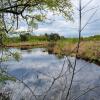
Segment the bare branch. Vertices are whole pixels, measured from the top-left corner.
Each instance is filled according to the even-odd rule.
[[[81,8],[81,10],[85,9],[90,3],[93,3],[91,2],[95,0],[91,0]]]
[[[98,10],[97,8],[95,11],[90,17],[86,23],[81,30],[82,32],[84,29],[89,23],[94,16]]]

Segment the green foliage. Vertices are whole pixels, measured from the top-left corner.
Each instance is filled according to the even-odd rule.
[[[22,36],[22,40],[20,37],[6,37],[6,39],[4,39],[4,42],[5,44],[18,43],[22,41],[23,43],[23,41],[26,42],[38,42],[45,41],[43,42],[48,41],[53,41],[66,42],[74,43],[78,42],[78,38],[66,38],[62,36],[60,36],[57,34],[56,33],[52,34],[46,34],[48,33],[44,34],[46,35],[34,36],[29,33],[25,33],[27,34],[23,33],[22,34],[24,35],[20,35]],[[90,40],[95,41],[93,40],[97,41],[100,40],[100,35],[95,35],[97,36],[93,36],[85,38],[81,38],[82,41],[86,41]]]
[[[18,21],[21,17],[21,20],[26,21],[28,25],[32,27],[32,28],[36,28],[38,27],[37,23],[42,21],[46,19],[47,17],[47,12],[50,11],[51,11],[56,14],[64,16],[66,19],[67,20],[72,20],[73,10],[71,0],[5,0],[1,1],[0,9],[0,13],[4,14],[2,15],[8,14],[10,15],[8,19],[7,18],[6,22],[4,18],[4,21],[2,20],[1,20],[3,24],[3,26],[6,25],[5,29],[10,29],[12,25],[12,29],[15,29],[16,25],[12,23],[14,23],[14,21],[20,22]],[[3,17],[2,18],[0,19],[3,19]],[[18,22],[17,25],[18,27]],[[4,16],[5,18],[6,18],[5,16]],[[34,12],[36,13],[33,13]]]
[[[1,73],[0,78],[0,83],[3,82],[10,80],[11,81],[16,81],[16,79],[12,77],[6,76],[8,75],[2,75]]]
[[[48,41],[55,41],[60,40],[60,38],[59,34],[55,33],[51,33],[50,35],[46,34],[45,35],[48,39]]]
[[[16,61],[19,61],[21,57],[21,55],[17,52],[13,53],[12,54]]]
[[[84,38],[82,39],[86,41],[90,40],[95,41],[100,40],[100,35],[93,35],[95,36],[86,37],[88,38]]]
[[[8,37],[6,33],[2,33],[1,36],[2,34],[1,38],[2,36],[2,42],[4,45],[9,42]]]
[[[30,36],[30,34],[28,33],[24,33],[26,34],[20,34],[20,38],[22,42],[28,41]]]
[[[0,46],[3,46],[5,45],[5,42],[8,42],[8,38],[4,28],[4,26],[1,18],[1,14],[0,17]],[[8,80],[15,81],[15,78],[11,77],[7,75],[5,69],[4,68],[2,69],[0,65],[0,84],[3,83]],[[2,61],[6,60],[6,58],[2,56],[0,57],[0,61],[4,62]],[[6,98],[4,99],[4,95],[2,100],[7,100]],[[2,47],[1,49],[4,50],[4,48]],[[2,50],[0,50],[0,51],[1,51]],[[0,97],[0,99],[1,99],[1,98]]]
[[[74,43],[78,42],[78,38],[62,38],[61,41],[65,42]]]
[[[41,36],[43,35],[39,36],[32,36],[29,38],[29,42],[39,42],[44,41],[48,41],[47,37],[45,36]]]
[[[37,15],[31,15],[31,17],[28,22],[28,25],[33,28],[37,29],[38,27],[38,21],[41,22],[46,19],[45,15],[37,14],[39,15],[35,14]]]
[[[4,42],[5,44],[14,43],[18,43],[20,41],[20,37],[8,37]]]
[[[33,20],[35,19],[30,19],[29,23],[27,24],[33,28],[37,29],[38,27],[38,25],[36,21]]]
[[[7,76],[6,69],[4,68],[0,68],[0,83],[4,83],[4,82],[9,80],[12,81],[16,81],[16,79],[15,78],[8,75]]]

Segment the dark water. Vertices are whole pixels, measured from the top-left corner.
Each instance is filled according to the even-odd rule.
[[[48,52],[44,52],[43,53],[44,49],[36,48],[35,49],[27,50],[29,51],[25,50],[21,51],[22,50],[18,50],[21,54],[22,55],[22,59],[18,62],[17,62],[13,59],[12,59],[7,62],[2,63],[7,67],[8,73],[9,73],[25,83],[25,84],[29,85],[27,86],[33,90],[36,95],[41,95],[36,97],[39,99],[40,96],[40,100],[44,94],[45,96],[45,91],[47,94],[45,100],[64,100],[64,98],[67,92],[68,88],[66,88],[65,92],[61,92],[64,88],[65,84],[68,84],[67,87],[69,87],[70,81],[72,74],[71,75],[72,69],[68,67],[68,61],[66,57],[66,61],[65,60],[65,58],[59,59],[54,55],[52,54],[48,54]],[[96,65],[92,63],[87,62],[83,60],[77,60],[76,70],[74,79],[72,89],[71,88],[70,100],[74,100],[72,98],[77,97],[82,94],[89,89],[93,87],[98,86],[100,85],[100,66]],[[24,100],[35,100],[32,94],[27,87],[20,82],[19,81],[15,82],[10,82],[8,81],[6,85],[3,89],[4,91],[4,89],[12,91],[11,98],[13,100],[19,100],[23,97],[27,99]],[[83,95],[79,98],[76,100],[100,100],[100,88],[98,87],[87,93]],[[62,76],[64,73],[64,76],[58,79],[52,87],[47,93],[47,91],[51,85],[53,81],[53,79],[57,77],[61,73]],[[71,57],[68,57],[70,60],[73,65],[74,63],[75,58]],[[63,67],[64,62],[65,61],[65,65]]]

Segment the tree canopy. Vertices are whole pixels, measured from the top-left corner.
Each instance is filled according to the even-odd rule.
[[[2,20],[4,28],[6,31],[6,32],[10,30],[11,29],[15,29],[15,27],[18,28],[18,25],[20,21],[20,19],[26,21],[28,25],[28,26],[37,27],[37,22],[40,21],[44,21],[42,20],[46,19],[47,11],[53,11],[53,13],[59,14],[63,16],[68,20],[72,20],[72,8],[71,1],[69,0],[0,0],[0,16]]]

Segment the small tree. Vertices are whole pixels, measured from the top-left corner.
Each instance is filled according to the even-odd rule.
[[[56,41],[60,39],[60,36],[56,33],[50,33],[52,34],[48,35],[48,41]]]
[[[30,34],[28,33],[24,33],[26,34],[20,34],[20,38],[22,42],[27,41],[29,40]]]

